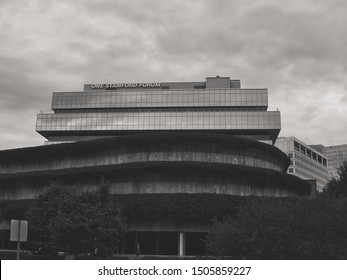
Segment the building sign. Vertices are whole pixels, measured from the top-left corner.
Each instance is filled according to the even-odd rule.
[[[108,89],[127,88],[156,88],[161,87],[161,83],[114,83],[112,84],[92,84],[91,87],[93,89]]]

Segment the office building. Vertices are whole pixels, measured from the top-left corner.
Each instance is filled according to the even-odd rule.
[[[317,148],[315,149],[294,137],[279,137],[274,145],[285,153],[290,159],[290,165],[288,169],[287,173],[297,176],[305,180],[316,180],[317,186],[317,191],[322,191],[325,187],[328,181],[328,169],[327,167],[328,163],[327,157],[321,152]]]
[[[286,173],[290,161],[286,154],[273,145],[280,130],[280,111],[268,111],[268,89],[241,89],[239,80],[231,80],[227,77],[212,77],[203,82],[87,84],[81,92],[53,92],[52,113],[38,113],[36,130],[52,144],[57,144],[30,148],[0,151],[0,199],[5,200],[33,199],[57,180],[62,185],[83,190],[92,188],[101,183],[107,183],[111,194],[130,203],[133,214],[128,220],[128,232],[121,244],[119,253],[134,254],[136,244],[140,243],[142,254],[187,255],[198,255],[205,254],[203,242],[210,220],[204,219],[205,207],[200,207],[202,196],[207,202],[213,200],[214,214],[229,197],[264,196],[287,197],[310,196],[311,186],[300,178]],[[165,199],[173,205],[185,203],[183,214],[178,221],[175,211],[183,213],[181,208],[171,212],[160,200]],[[150,209],[160,209],[152,215],[142,215],[147,209],[143,208],[137,209],[139,202],[152,203]]]
[[[127,216],[128,231],[120,245],[118,254],[135,254],[139,242],[142,254],[159,255],[205,255],[204,241],[211,218],[218,212],[222,215],[220,208],[225,209],[226,202],[234,206],[235,197],[258,196],[293,197],[311,195],[311,186],[299,178],[285,173],[289,164],[289,158],[276,147],[257,141],[226,134],[192,132],[188,133],[176,132],[133,134],[94,140],[0,151],[0,197],[1,201],[33,199],[52,185],[59,185],[78,190],[92,189],[105,182],[108,186],[110,192],[118,201],[126,201],[131,214]],[[174,207],[169,209],[167,205]]]
[[[85,84],[84,91],[66,92],[54,92],[52,102],[52,113],[40,113],[37,117],[36,131],[48,139],[48,143],[58,143],[70,141],[88,140],[106,137],[132,134],[171,131],[200,132],[219,133],[240,136],[265,142],[271,144],[275,142],[280,130],[280,111],[268,111],[268,89],[247,89],[241,88],[239,80],[232,80],[228,77],[216,77],[208,78],[203,82],[139,83]]]

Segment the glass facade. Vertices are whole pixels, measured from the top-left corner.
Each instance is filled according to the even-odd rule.
[[[165,83],[165,87],[153,89],[127,88],[100,89],[85,85],[86,90],[79,92],[53,92],[52,107],[53,113],[38,113],[36,130],[50,141],[75,141],[82,135],[89,139],[108,136],[127,134],[131,132],[160,131],[183,131],[192,130],[209,131],[239,135],[263,141],[274,142],[280,130],[281,124],[279,111],[268,111],[268,89],[250,89],[232,88],[232,86],[241,85],[239,81],[230,81],[230,88],[223,88],[226,84],[226,78],[207,78],[216,88],[206,88],[203,82],[184,83],[183,89],[179,88],[183,83]]]
[[[66,113],[56,114],[39,114],[37,120],[37,130],[41,131],[92,130],[190,130],[194,129],[209,130],[227,130],[231,129],[238,130],[246,130],[250,129],[254,130],[267,129],[280,129],[280,113],[276,111],[272,112],[217,112],[209,111],[201,112],[187,111],[185,112],[137,112],[105,113],[76,113],[70,114]]]
[[[266,89],[209,89],[207,90],[150,90],[142,91],[136,90],[132,91],[128,90],[117,90],[113,91],[107,90],[100,91],[100,90],[84,92],[57,92],[53,93],[52,110],[63,109],[76,109],[99,108],[148,108],[159,107],[163,108],[168,107],[240,107],[248,106],[255,107],[263,107],[265,111],[268,106],[268,94]]]

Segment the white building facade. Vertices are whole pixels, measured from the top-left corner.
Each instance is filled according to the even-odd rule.
[[[328,173],[328,163],[327,156],[311,147],[298,139],[294,137],[279,137],[274,145],[287,154],[291,161],[291,163],[286,173],[297,176],[305,180],[315,180],[317,185],[317,190],[322,191],[326,186],[329,180]]]

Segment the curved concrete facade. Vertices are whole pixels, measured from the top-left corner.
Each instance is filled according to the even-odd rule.
[[[99,140],[5,151],[0,152],[0,199],[19,199],[34,198],[53,182],[59,180],[65,185],[81,188],[91,188],[103,181],[107,182],[110,186],[110,192],[114,194],[149,193],[215,193],[235,195],[286,196],[309,195],[309,190],[304,186],[294,187],[301,183],[284,173],[288,166],[289,160],[284,153],[270,145],[234,136],[194,133],[190,134],[168,133],[156,134],[134,135]]]
[[[121,165],[132,163],[153,162],[194,162],[217,163],[232,165],[241,165],[265,168],[280,171],[286,171],[288,164],[287,157],[276,148],[266,144],[233,136],[195,133],[187,134],[163,133],[161,134],[148,134],[132,136],[125,136],[93,141],[51,146],[39,147],[5,151],[0,152],[0,174],[28,173],[33,172],[59,170],[100,166]]]
[[[153,163],[145,163],[94,168],[82,168],[69,170],[69,172],[33,173],[27,176],[22,175],[4,178],[1,181],[0,195],[1,199],[33,199],[46,188],[53,184],[62,184],[73,188],[88,189],[93,188],[102,182],[106,182],[109,186],[111,194],[151,194],[164,193],[168,194],[179,193],[203,193],[236,195],[273,196],[281,197],[290,196],[309,195],[309,190],[302,180],[282,172],[244,166],[229,166],[222,164],[197,164],[190,162],[157,162]]]

